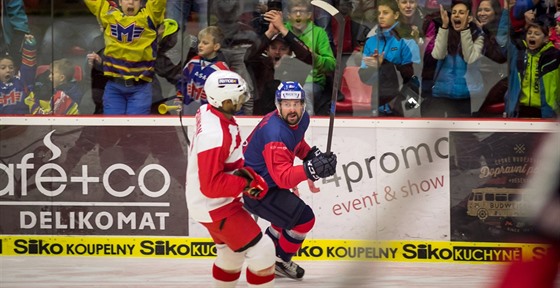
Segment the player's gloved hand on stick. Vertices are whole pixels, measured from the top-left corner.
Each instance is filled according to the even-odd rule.
[[[325,178],[334,175],[336,171],[337,159],[336,154],[331,152],[327,153],[323,153],[309,160],[304,161],[303,166],[306,174],[309,179],[315,181],[321,178]]]
[[[304,161],[310,160],[322,154],[324,154],[315,146],[313,146],[307,154],[305,158],[304,157]]]
[[[244,190],[243,193],[249,197],[253,199],[259,200],[264,198],[268,191],[268,186],[265,180],[259,175],[250,167],[245,167],[235,171],[233,174],[245,178],[247,181],[247,185]]]

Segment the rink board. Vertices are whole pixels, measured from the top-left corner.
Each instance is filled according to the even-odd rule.
[[[302,259],[325,260],[371,259],[385,261],[434,261],[497,262],[540,257],[546,248],[538,244],[513,243],[511,239],[529,235],[531,228],[521,215],[506,207],[507,216],[502,216],[504,209],[492,209],[483,217],[461,209],[473,190],[499,181],[515,191],[536,171],[532,156],[548,133],[558,129],[558,123],[543,121],[442,120],[366,119],[336,118],[332,148],[338,157],[337,175],[315,182],[322,192],[312,194],[304,182],[298,187],[302,198],[313,208],[317,218],[315,225],[298,257]],[[177,117],[150,118],[90,117],[79,118],[59,117],[2,117],[0,121],[2,144],[0,170],[0,216],[2,255],[31,255],[41,252],[47,255],[81,255],[143,257],[212,257],[213,248],[203,227],[189,218],[184,193],[184,169],[187,157],[186,142]],[[328,118],[313,118],[306,137],[307,142],[324,150],[327,142]],[[261,118],[239,117],[241,136],[246,137]],[[191,139],[195,119],[184,117],[184,128]],[[258,223],[264,228],[268,223],[261,218]],[[364,246],[362,239],[376,240]],[[80,157],[69,151],[81,151]]]

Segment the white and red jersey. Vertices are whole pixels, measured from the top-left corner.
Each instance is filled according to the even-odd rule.
[[[189,154],[186,178],[186,198],[190,216],[196,221],[205,223],[218,221],[229,216],[236,211],[237,206],[242,206],[241,194],[247,184],[244,178],[233,175],[233,171],[243,167],[244,163],[242,152],[242,143],[239,128],[234,118],[229,119],[211,105],[206,104],[200,107],[196,115],[196,131],[192,140]]]

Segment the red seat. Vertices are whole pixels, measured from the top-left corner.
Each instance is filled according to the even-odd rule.
[[[483,106],[480,110],[480,112],[487,114],[500,115],[502,115],[505,110],[505,103],[501,102],[503,103],[497,103],[485,106]]]
[[[508,78],[503,78],[495,84],[490,90],[485,100],[481,106],[479,110],[480,114],[484,116],[491,117],[493,116],[502,117],[505,110],[505,106],[504,99],[508,89]]]
[[[344,96],[344,100],[336,103],[336,111],[343,113],[366,112],[371,111],[371,100],[372,86],[363,83],[360,79],[358,73],[360,67],[354,66],[349,66],[344,69],[343,73],[340,90]]]

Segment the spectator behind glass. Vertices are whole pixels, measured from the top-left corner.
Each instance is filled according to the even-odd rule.
[[[28,26],[28,18],[25,12],[23,0],[2,0],[0,4],[1,5],[0,26],[1,31],[0,36],[0,55],[4,55],[8,54],[12,59],[14,65],[15,73],[19,72],[19,67],[21,66],[22,56],[22,45],[25,39],[25,36],[30,34],[30,30]]]
[[[149,114],[152,102],[152,81],[155,76],[154,71],[156,56],[154,44],[157,38],[157,28],[164,21],[165,0],[148,0],[144,8],[139,0],[119,0],[120,8],[112,7],[108,1],[84,0],[90,11],[97,16],[104,30],[105,49],[103,57],[104,75],[110,77],[105,87],[103,98],[104,114],[111,115],[128,115]]]
[[[37,66],[36,55],[36,44],[32,35],[26,35],[23,47],[24,54],[19,76],[16,75],[15,65],[13,59],[7,55],[0,55],[0,114],[4,115],[9,114],[29,114],[29,107],[25,104],[24,99],[33,93],[32,90]]]
[[[316,114],[319,110],[320,106],[315,107],[315,104],[330,103],[330,95],[325,94],[325,88],[327,81],[327,76],[334,71],[336,63],[334,55],[329,42],[329,38],[326,32],[320,27],[313,24],[312,17],[312,7],[309,0],[290,0],[288,8],[288,21],[285,25],[287,29],[296,35],[311,51],[313,55],[313,68],[303,87],[305,91],[305,95],[306,111],[311,115]],[[321,114],[325,114],[321,110]]]
[[[276,109],[275,100],[275,93],[277,88],[281,81],[275,78],[275,72],[286,58],[292,57],[292,53],[301,61],[310,65],[312,64],[312,56],[311,52],[305,44],[300,41],[297,37],[284,26],[282,19],[282,12],[273,10],[265,13],[263,18],[270,23],[266,32],[260,36],[259,40],[248,49],[245,58],[245,64],[256,85],[255,93],[254,97],[255,101],[253,115],[264,115]],[[288,75],[288,77],[295,77],[295,75]]]
[[[560,81],[560,50],[556,49],[552,43],[548,41],[549,36],[549,28],[546,23],[547,19],[538,19],[534,22],[529,22],[524,42],[519,39],[514,39],[515,48],[510,49],[510,67],[509,88],[506,100],[506,117],[537,118],[550,118],[559,116],[560,87],[557,86]]]
[[[421,28],[425,17],[424,13],[418,4],[417,0],[397,0],[399,11],[399,36],[405,39],[410,46],[411,44],[411,51],[416,50],[415,46],[418,46],[419,52],[413,54],[414,70],[415,75],[421,75],[421,53],[423,53],[424,47],[424,34]],[[411,39],[416,43],[409,43]]]
[[[175,20],[169,19],[165,19],[158,29],[158,42],[157,56],[155,62],[155,73],[159,76],[164,78],[170,83],[175,86],[181,77],[182,68],[181,64],[174,64],[167,55],[167,51],[175,47],[177,43],[179,34],[178,25]],[[101,41],[93,41],[95,44],[92,50],[98,52],[87,53],[87,60],[91,73],[91,87],[92,99],[95,105],[93,114],[103,114],[103,96],[106,83],[110,78],[103,75],[103,61],[101,55],[103,55],[103,42],[101,38]],[[161,85],[158,78],[154,76],[152,84],[152,95],[151,114],[159,114],[157,111],[157,106],[168,99],[164,99]],[[188,54],[190,59],[195,52],[190,48]]]
[[[177,89],[184,99],[177,99],[186,105],[184,113],[188,115],[194,114],[200,105],[207,104],[208,102],[204,88],[205,83],[210,74],[220,70],[229,70],[228,66],[224,61],[224,57],[220,50],[224,35],[219,27],[214,26],[210,26],[201,30],[198,35],[198,54],[188,61],[183,69],[182,76],[177,85]]]
[[[424,42],[424,33],[422,27],[425,15],[421,8],[419,6],[417,0],[398,0],[399,14],[399,22],[402,30],[406,32],[401,37],[414,39],[418,45],[418,46],[422,46]]]
[[[230,69],[241,75],[247,82],[248,87],[248,92],[251,97],[244,105],[240,113],[246,115],[252,115],[253,111],[253,98],[254,85],[248,72],[244,62],[244,57],[247,50],[251,45],[257,41],[258,37],[257,33],[253,31],[252,27],[238,20],[241,14],[240,7],[240,2],[236,0],[218,0],[213,1],[214,11],[217,19],[211,24],[220,28],[224,35],[221,45],[221,50]]]
[[[269,22],[264,19],[264,14],[269,11],[274,10],[282,12],[282,0],[270,0],[263,2],[258,2],[254,3],[255,8],[252,12],[248,12],[244,13],[240,16],[242,22],[247,24],[251,26],[256,33],[260,36],[268,30],[268,26]]]
[[[335,3],[339,9],[340,13],[344,16],[345,22],[345,27],[339,28],[339,23],[335,19],[331,19],[331,24],[334,40],[335,52],[340,42],[343,47],[342,50],[343,54],[350,54],[356,51],[361,51],[368,33],[372,29],[358,21],[359,19],[354,20],[353,14],[354,8],[352,0],[337,0]],[[339,29],[345,29],[344,30],[344,39],[341,40],[337,39]]]
[[[31,114],[46,115],[79,115],[79,104],[83,96],[83,90],[74,78],[75,70],[75,64],[69,59],[65,58],[53,61],[51,69],[49,72],[49,79],[52,84],[53,90],[49,91],[52,96],[46,101],[37,99],[31,94],[25,101],[28,106]],[[48,84],[42,87],[50,87]]]
[[[508,29],[509,17],[508,19],[509,11],[508,2],[504,0],[504,9],[498,0],[481,0],[476,9],[476,16],[474,20],[478,27],[485,30],[484,36],[492,35],[495,38],[500,47],[505,47],[508,40]]]
[[[411,81],[417,81],[414,76],[413,59],[416,54],[418,63],[420,61],[419,54],[419,48],[413,40],[408,42],[401,38],[398,30],[399,22],[396,20],[400,17],[397,3],[393,0],[383,0],[379,3],[378,10],[378,25],[371,30],[365,44],[363,54],[363,60],[359,72],[360,79],[365,83],[373,86],[371,98],[373,116],[396,116],[393,112],[394,108],[389,103],[398,95],[401,86],[399,83],[405,84]]]
[[[424,101],[422,105],[422,117],[471,117],[471,98],[482,97],[483,89],[483,83],[482,76],[479,70],[479,66],[484,40],[475,24],[472,22],[471,5],[469,1],[457,1],[452,3],[451,18],[441,4],[440,7],[442,24],[438,31],[433,50],[431,54],[437,62],[435,69],[434,84],[431,95],[424,95]]]
[[[439,6],[440,2],[446,8],[450,6],[450,0],[427,0],[424,5],[425,19],[421,29],[424,36],[424,45],[420,47],[423,49],[422,56],[422,64],[421,81],[422,95],[430,95],[433,87],[433,78],[435,73],[435,69],[437,65],[437,60],[432,57],[431,53],[435,44],[435,40],[438,29],[441,27],[441,15]]]
[[[507,0],[504,3],[506,8],[502,8],[499,0],[482,0],[476,9],[476,16],[474,20],[475,24],[483,31],[484,38],[483,55],[480,62],[480,69],[484,83],[484,88],[483,97],[474,99],[471,99],[471,110],[479,116],[484,116],[484,106],[496,103],[503,103],[507,89],[507,46],[509,34],[509,17]],[[487,115],[490,116],[503,116],[501,115]]]
[[[157,55],[154,68],[157,75],[166,79],[168,83],[172,84],[172,87],[176,87],[177,84],[181,77],[182,71],[182,64],[180,63],[175,64],[170,58],[167,53],[173,49],[181,49],[180,45],[177,45],[180,30],[176,21],[172,19],[164,19],[164,21],[158,28],[158,44]],[[153,86],[152,106],[151,113],[154,114],[160,114],[157,110],[160,104],[167,101],[169,98],[164,97],[164,91],[162,85],[157,77],[154,77]],[[191,46],[187,53],[187,59],[191,59],[196,54]],[[172,98],[176,96],[176,89],[172,88],[173,93]]]

